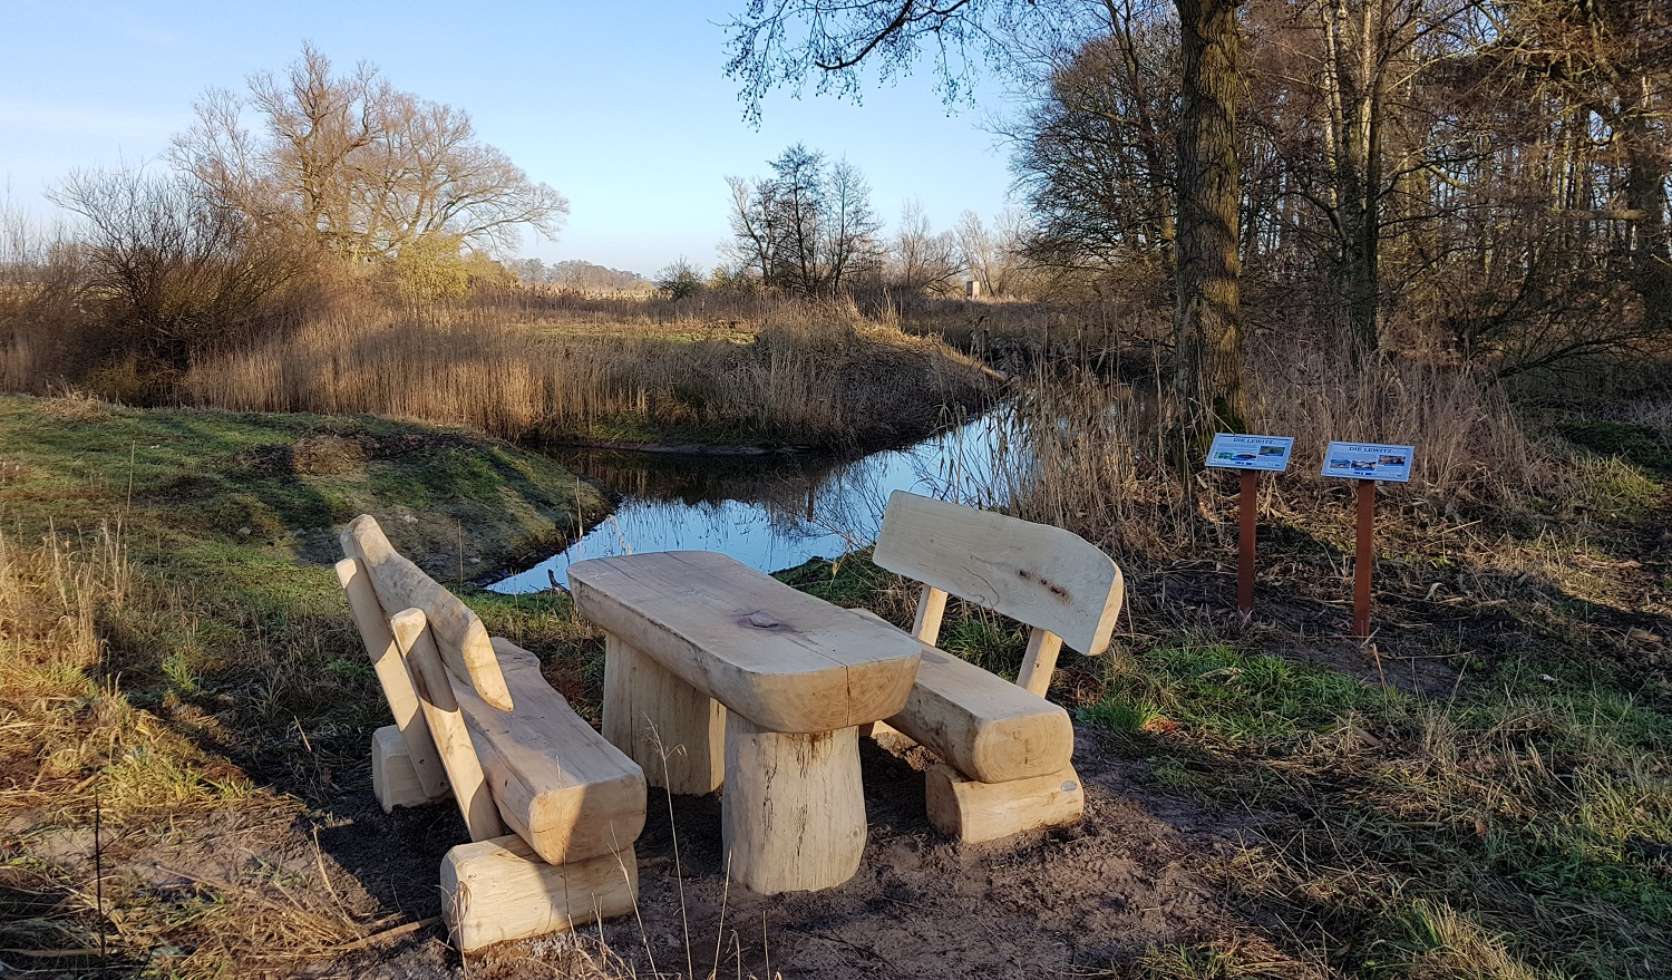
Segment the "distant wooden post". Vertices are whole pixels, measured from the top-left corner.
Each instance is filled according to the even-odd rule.
[[[1370,635],[1370,623],[1372,598],[1372,569],[1374,558],[1373,536],[1375,513],[1376,480],[1362,479],[1357,482],[1357,516],[1354,595],[1354,633],[1358,638],[1367,639]]]
[[[1251,470],[1240,470],[1238,589],[1237,607],[1244,617],[1251,615],[1253,608],[1256,540],[1256,522],[1258,473]]]

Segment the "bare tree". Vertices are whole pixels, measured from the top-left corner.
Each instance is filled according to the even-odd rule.
[[[210,91],[197,103],[197,122],[174,140],[171,158],[218,202],[262,223],[286,223],[332,252],[351,258],[387,257],[426,235],[448,235],[474,250],[503,248],[514,244],[522,227],[553,236],[567,213],[567,201],[549,186],[532,180],[501,151],[478,140],[467,112],[396,90],[364,63],[348,74],[335,74],[329,59],[309,44],[282,77],[264,73],[250,77],[246,99],[225,91]],[[247,111],[260,121],[254,133],[242,125]]]
[[[774,246],[777,239],[776,225],[777,209],[774,197],[775,185],[770,181],[754,181],[737,177],[728,177],[727,182],[731,195],[729,219],[733,238],[726,251],[738,267],[751,271],[763,284],[771,282],[776,261]]]
[[[1031,101],[1005,132],[1017,149],[1012,163],[1038,228],[1028,242],[1028,256],[1047,267],[1108,273],[1137,264],[1155,266],[1170,274],[1175,225],[1173,141],[1179,102],[1179,43],[1177,26],[1158,4],[1111,0],[1104,6],[1106,32],[1083,41],[1058,39],[1021,59],[1030,79]]]
[[[89,295],[110,297],[109,326],[119,333],[124,349],[143,351],[175,367],[186,367],[197,354],[259,326],[270,300],[302,271],[293,253],[264,238],[262,229],[240,212],[204,198],[190,182],[172,177],[154,177],[137,170],[76,172],[69,176],[51,198],[86,221],[85,248]]]
[[[903,207],[899,225],[893,241],[889,278],[894,286],[905,291],[943,293],[950,291],[961,269],[954,235],[950,232],[935,233],[919,201],[910,200]]]
[[[881,247],[878,236],[882,225],[871,204],[869,184],[857,168],[843,158],[830,167],[824,198],[829,214],[825,224],[827,239],[824,252],[828,259],[829,289],[839,293],[847,283],[876,269],[880,265]]]
[[[869,186],[858,168],[844,160],[828,166],[822,153],[796,143],[771,162],[772,176],[751,181],[728,177],[732,239],[727,248],[730,258],[741,268],[751,271],[763,285],[807,295],[841,291],[855,279],[876,269],[880,262],[879,223],[871,203]]]
[[[994,296],[1013,295],[1021,285],[1020,279],[1024,264],[1025,220],[1019,211],[1008,209],[999,214],[991,228],[974,211],[966,211],[961,216],[955,232],[958,255],[965,271],[980,284],[983,294]]]

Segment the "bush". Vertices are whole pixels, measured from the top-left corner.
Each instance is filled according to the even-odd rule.
[[[696,295],[704,289],[705,281],[699,270],[686,259],[682,258],[659,271],[655,283],[659,292],[669,299],[676,301]]]

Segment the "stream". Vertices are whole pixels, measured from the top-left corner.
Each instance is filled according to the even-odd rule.
[[[1010,443],[1010,411],[1001,408],[902,448],[878,451],[858,458],[805,455],[762,457],[685,456],[579,449],[556,453],[558,459],[617,498],[614,512],[560,552],[488,586],[506,595],[545,591],[555,584],[567,587],[568,565],[591,558],[668,550],[716,550],[765,573],[795,566],[815,557],[833,558],[874,542],[888,496],[896,489],[989,506],[1003,501],[999,468]]]

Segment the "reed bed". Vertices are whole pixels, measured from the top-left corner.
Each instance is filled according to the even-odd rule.
[[[1414,443],[1419,449],[1412,484],[1384,488],[1398,499],[1429,501],[1439,513],[1483,503],[1511,506],[1538,486],[1549,486],[1573,476],[1528,437],[1499,385],[1484,373],[1390,354],[1356,365],[1297,347],[1264,352],[1252,367],[1253,430],[1296,437],[1290,473],[1272,493],[1294,502],[1320,498],[1337,482],[1317,479],[1325,446],[1333,439]],[[1023,516],[1069,528],[1127,554],[1187,551],[1204,526],[1199,511],[1212,503],[1214,480],[1193,465],[1180,472],[1181,407],[1167,385],[1167,366],[1155,358],[1145,378],[1139,365],[1112,375],[1080,366],[1038,366],[1021,390],[1011,424],[1015,430],[993,472],[988,501],[1006,501]],[[1185,452],[1191,464],[1199,464],[1199,450]]]
[[[270,338],[199,362],[181,380],[181,398],[188,403],[239,410],[381,415],[474,427],[503,438],[590,442],[696,441],[789,443],[834,446],[883,444],[931,431],[945,405],[977,405],[991,386],[992,374],[937,340],[908,337],[845,306],[785,307],[750,326],[748,343],[656,330],[631,322],[582,333],[507,318],[503,310],[478,306],[446,314],[422,316],[363,309],[336,311],[284,336]]]

